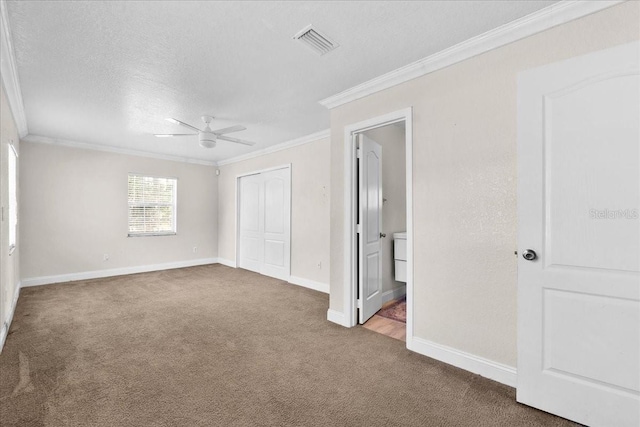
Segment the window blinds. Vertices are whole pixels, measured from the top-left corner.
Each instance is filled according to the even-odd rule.
[[[157,235],[176,234],[176,198],[177,180],[173,178],[165,178],[128,174],[128,210],[129,236]]]

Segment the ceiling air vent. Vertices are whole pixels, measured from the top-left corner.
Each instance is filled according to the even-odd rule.
[[[333,41],[327,36],[323,34],[316,28],[311,25],[308,25],[296,34],[293,38],[299,41],[317,53],[322,56],[338,47],[339,45]]]

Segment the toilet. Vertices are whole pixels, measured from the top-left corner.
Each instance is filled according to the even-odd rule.
[[[398,232],[393,234],[394,248],[394,258],[395,276],[395,280],[399,282],[406,282],[407,274],[407,236],[406,232]]]

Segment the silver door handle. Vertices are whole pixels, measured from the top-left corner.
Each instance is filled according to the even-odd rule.
[[[526,249],[522,254],[524,259],[528,261],[532,261],[536,259],[537,257],[537,255],[535,251],[530,249]]]
[[[385,238],[386,236],[386,234],[384,233],[380,233],[380,238]]]

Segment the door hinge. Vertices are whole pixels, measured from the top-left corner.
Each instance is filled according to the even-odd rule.
[[[362,226],[361,224],[357,224],[356,228],[356,232],[359,234],[363,233],[362,232]]]
[[[362,152],[361,148],[358,147],[356,150],[356,158],[361,158],[361,152]]]
[[[357,309],[362,309],[362,301],[361,299],[357,299]]]

